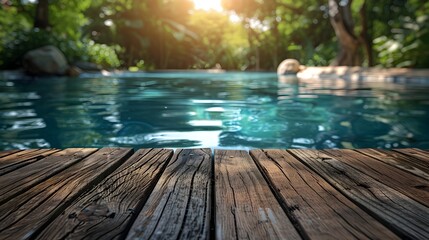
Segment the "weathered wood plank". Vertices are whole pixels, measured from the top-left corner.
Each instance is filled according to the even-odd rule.
[[[5,165],[13,163],[13,161],[18,161],[23,158],[33,157],[35,154],[37,157],[37,154],[45,151],[49,149],[28,149],[26,150],[22,150],[14,152],[13,153],[13,149],[11,154],[6,154],[2,157],[0,159],[0,167],[4,166]]]
[[[426,171],[424,172],[429,173],[429,153],[426,151],[420,149],[414,148],[406,148],[402,149],[393,149],[393,151],[398,152],[410,157],[414,158],[412,161],[419,166],[421,170]]]
[[[39,160],[56,152],[61,151],[58,149],[33,149],[31,150],[25,150],[0,158],[0,176],[13,171],[27,165],[35,162]]]
[[[261,173],[247,152],[243,151],[221,150],[215,150],[215,181],[216,215],[216,239],[300,239],[300,236],[271,191]]]
[[[349,198],[371,214],[397,234],[404,238],[425,239],[429,234],[429,208],[428,208],[394,189],[389,187],[362,173],[350,166],[334,158],[316,150],[287,150],[320,175],[327,181]]]
[[[20,151],[23,151],[21,150],[4,150],[6,151],[1,151],[0,154],[0,158],[16,153]]]
[[[149,195],[167,164],[170,158],[173,154],[173,150],[159,149],[143,149],[138,151],[129,159],[94,188],[80,197],[47,227],[43,231],[37,238],[42,239],[114,239],[124,235],[133,218],[142,208]]]
[[[206,239],[209,237],[210,223],[211,176],[212,172],[211,153],[211,149],[189,149],[187,150],[177,150],[144,207],[137,218],[130,230],[127,239]]]
[[[421,164],[419,164],[420,160],[414,158],[397,152],[387,150],[379,149],[357,149],[358,152],[362,153],[377,159],[378,160],[386,163],[413,174],[429,181],[429,165],[426,167]]]
[[[68,149],[54,153],[30,165],[25,166],[7,174],[0,176],[0,204],[2,204],[14,197],[24,192],[32,187],[58,173],[79,161],[97,150],[98,149],[93,148],[91,149]]]
[[[308,238],[313,239],[397,239],[398,237],[372,217],[349,200],[318,175],[311,170],[285,150],[251,150],[250,154],[253,158],[268,180],[273,190],[289,213],[297,223]]]
[[[54,219],[60,215],[79,195],[88,190],[103,179],[107,175],[115,169],[129,157],[132,153],[132,149],[116,148],[104,148],[70,167],[58,174],[37,185],[10,201],[0,206],[0,236],[5,238],[18,239],[29,238],[37,234]]]
[[[390,187],[415,200],[428,207],[429,207],[429,190],[429,182],[414,175],[403,171],[395,167],[372,158],[350,149],[343,149],[341,150],[323,150],[322,152],[336,159],[349,165],[385,185]]]

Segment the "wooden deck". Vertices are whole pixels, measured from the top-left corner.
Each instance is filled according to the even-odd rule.
[[[198,149],[142,149],[135,152],[126,148],[110,148],[96,149],[83,148],[62,150],[56,149],[15,150],[0,152],[0,239],[215,239],[396,239],[400,238],[429,239],[429,151],[417,149],[378,150],[372,149],[346,150],[253,150],[249,151]]]

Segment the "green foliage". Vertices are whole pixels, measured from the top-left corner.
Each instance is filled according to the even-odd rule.
[[[54,45],[57,43],[57,39],[51,34],[45,31],[35,30],[31,30],[27,31],[18,31],[12,32],[7,36],[2,39],[2,43],[3,47],[0,52],[0,57],[3,61],[1,67],[3,69],[7,69],[16,68],[20,67],[22,63],[22,59],[26,52],[38,48],[48,45]]]
[[[0,5],[0,39],[2,39],[10,33],[17,30],[22,29],[30,29],[31,25],[25,15],[19,14],[19,12],[17,8],[12,6],[6,6]]]
[[[50,30],[45,31],[32,29],[37,1],[7,0],[0,3],[0,68],[14,68],[20,66],[23,54],[32,49],[47,45],[54,45],[61,49],[71,63],[80,60],[93,62],[106,67],[135,67],[142,69],[212,68],[219,64],[226,69],[255,70],[274,70],[284,58],[295,58],[307,65],[328,65],[338,51],[334,32],[329,20],[327,1],[311,0],[296,1],[290,0],[223,0],[223,5],[230,12],[198,11],[193,8],[192,0],[169,0],[155,1],[125,0],[61,0],[49,1]],[[354,0],[351,6],[355,23],[354,32],[358,35],[363,28],[360,11],[364,2],[367,6],[369,36],[374,40],[373,52],[376,57],[375,62],[383,67],[429,67],[429,2],[418,0],[382,0],[378,1]],[[236,17],[235,21],[230,20],[231,14]]]
[[[308,47],[306,52],[306,56],[303,58],[306,59],[302,62],[305,62],[307,66],[326,66],[330,65],[330,61],[336,56],[337,52],[337,46],[336,42],[332,41],[328,42],[322,43],[315,48],[311,47]]]
[[[417,11],[409,11],[407,12],[403,12],[404,15],[397,18],[390,24],[394,26],[386,34],[374,39],[374,46],[376,51],[377,51],[379,64],[384,67],[429,67],[429,14],[425,12],[420,13]],[[426,3],[424,6],[418,9],[429,9],[429,4]]]
[[[242,69],[247,63],[249,43],[247,39],[245,29],[238,23],[234,23],[230,21],[229,16],[224,13],[213,12],[195,11],[190,18],[189,27],[198,36],[193,40],[193,44],[195,61],[191,68],[202,69],[212,68],[219,64],[225,69]]]
[[[34,9],[34,4],[29,3],[24,4],[20,1],[12,1],[10,5],[1,5],[0,18],[0,69],[8,69],[21,67],[22,62],[22,58],[26,52],[38,48],[48,45],[53,45],[59,48],[65,55],[69,63],[80,61],[90,61],[106,67],[120,67],[120,62],[116,52],[122,50],[117,46],[111,47],[104,44],[97,44],[93,41],[85,38],[82,40],[81,28],[88,20],[83,12],[89,7],[91,1],[87,0],[72,1],[68,0],[56,0],[51,3],[49,7],[50,13],[50,20],[52,28],[47,30],[32,29],[32,16]]]
[[[52,30],[56,35],[60,35],[77,40],[81,37],[81,27],[88,23],[88,18],[84,15],[84,11],[90,6],[91,0],[56,0],[51,2],[49,10],[50,12],[50,21],[52,26]]]
[[[22,63],[22,59],[26,52],[38,48],[48,45],[52,45],[58,47],[63,52],[66,57],[68,62],[71,63],[82,60],[83,61],[90,61],[101,65],[105,67],[119,67],[120,63],[114,48],[108,46],[103,44],[96,44],[92,41],[86,40],[81,41],[63,37],[56,35],[49,31],[41,30],[32,30],[28,31],[20,31],[12,32],[10,35],[3,39],[3,47],[0,52],[0,57],[3,61],[0,66],[1,69],[11,69],[21,67]]]
[[[124,67],[135,66],[141,60],[145,60],[145,66],[154,66],[157,68],[188,68],[192,63],[192,41],[196,36],[187,26],[187,22],[189,15],[189,11],[192,5],[190,0],[143,1],[135,0],[107,1],[99,0],[94,2],[87,12],[88,16],[91,20],[89,25],[85,27],[85,33],[96,42],[111,45],[120,45],[124,50],[120,56]]]
[[[253,0],[242,0],[238,1],[230,0],[223,0],[224,6],[241,16],[243,24],[247,30],[247,37],[250,43],[249,58],[251,61],[249,69],[265,69],[274,70],[283,59],[290,58],[295,58],[308,65],[315,65],[328,63],[332,55],[336,48],[332,43],[334,34],[330,25],[325,4],[315,0],[300,1],[282,0],[263,1]]]
[[[11,41],[12,41],[14,32],[23,29],[30,29],[31,25],[26,16],[18,13],[19,12],[17,8],[13,6],[4,5],[0,5],[0,54],[2,54],[8,47],[6,44]],[[0,55],[0,66],[6,64],[6,58],[2,57],[4,55]]]
[[[115,53],[120,52],[123,50],[118,46],[109,46],[105,44],[98,44],[91,40],[86,40],[85,42],[85,46],[88,58],[88,61],[95,63],[106,68],[116,68],[120,66],[121,64],[117,54]]]

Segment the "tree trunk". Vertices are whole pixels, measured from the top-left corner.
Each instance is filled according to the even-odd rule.
[[[362,23],[362,30],[360,36],[360,40],[364,45],[368,61],[368,66],[370,67],[374,65],[372,50],[372,43],[371,38],[368,32],[369,27],[368,26],[367,9],[367,5],[365,0],[360,9],[360,15]]]
[[[336,35],[338,39],[340,50],[335,60],[330,65],[337,66],[354,66],[361,65],[358,53],[360,42],[354,33],[354,25],[351,12],[351,6],[352,0],[345,1],[345,4],[340,4],[338,0],[329,0],[329,12],[331,25],[333,26]]]
[[[36,8],[36,13],[34,21],[34,28],[44,29],[48,29],[50,27],[49,20],[49,0],[38,0]]]

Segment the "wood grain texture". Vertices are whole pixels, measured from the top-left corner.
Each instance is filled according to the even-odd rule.
[[[415,148],[408,148],[404,149],[395,149],[393,150],[402,154],[410,156],[421,161],[417,162],[423,167],[426,169],[429,168],[429,152],[427,151]]]
[[[4,158],[3,157],[16,153],[20,151],[21,151],[23,150],[14,149],[13,150],[9,150],[1,151],[0,154],[0,158]],[[0,160],[1,162],[1,159]]]
[[[246,151],[215,150],[215,179],[216,225],[216,239],[300,239],[300,236],[271,191],[261,173],[249,155]]]
[[[41,183],[33,187],[17,197],[0,206],[0,235],[3,238],[18,239],[26,239],[38,234],[43,228],[62,213],[79,195],[88,190],[103,179],[107,175],[115,169],[129,157],[132,153],[132,149],[116,148],[104,148],[63,171],[59,174],[55,175]]]
[[[2,204],[14,197],[15,197],[41,182],[60,172],[96,151],[98,149],[92,148],[94,149],[67,149],[62,151],[56,152],[51,155],[41,159],[33,164],[25,166],[7,174],[0,176],[0,204]]]
[[[173,154],[173,150],[157,149],[143,149],[138,151],[116,170],[108,176],[92,190],[87,192],[74,202],[39,235],[37,239],[114,239],[124,235],[132,220],[134,215],[138,214],[167,164],[170,158]]]
[[[398,239],[398,237],[372,217],[349,200],[322,178],[311,170],[285,150],[251,150],[250,154],[266,176],[273,190],[281,201],[292,217],[298,224],[307,237],[311,239]]]
[[[419,162],[421,161],[410,156],[399,153],[394,151],[379,149],[357,149],[357,151],[368,156],[370,156],[378,160],[391,165],[429,181],[429,163],[426,168],[423,164]]]
[[[185,150],[177,150],[149,198],[130,230],[127,239],[207,239],[209,236],[210,222],[211,176],[212,172],[211,155],[211,149],[189,149]]]
[[[6,174],[22,167],[28,165],[46,157],[56,152],[61,151],[57,149],[33,149],[31,150],[25,150],[0,158],[0,176]]]
[[[428,207],[429,207],[429,181],[420,178],[412,174],[403,171],[395,167],[372,158],[350,149],[343,149],[341,150],[323,150],[322,152],[339,160],[366,174],[377,181],[381,182],[385,185],[390,187],[415,200]]]
[[[423,205],[392,188],[385,185],[352,167],[334,158],[316,150],[297,150],[287,150],[293,155],[320,175],[327,181],[359,206],[374,216],[386,226],[397,234],[404,238],[421,239],[425,239],[429,234],[429,208]]]

